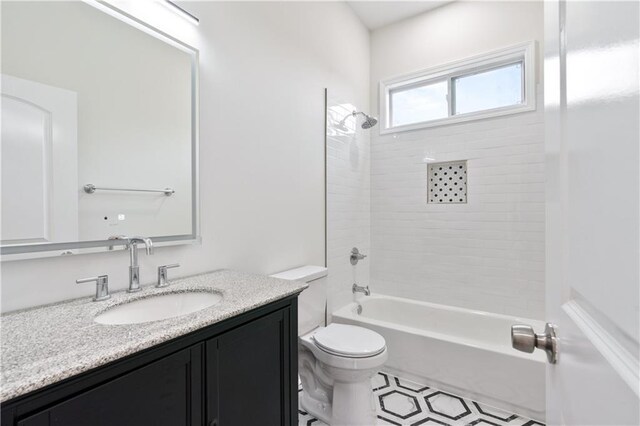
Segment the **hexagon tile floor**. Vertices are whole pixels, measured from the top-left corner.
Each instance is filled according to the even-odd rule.
[[[372,380],[378,418],[377,425],[420,426],[418,425],[432,426],[544,426],[543,424],[517,415],[509,413],[429,387],[414,383],[387,373],[379,372]],[[326,424],[311,416],[299,407],[299,426],[326,426]]]

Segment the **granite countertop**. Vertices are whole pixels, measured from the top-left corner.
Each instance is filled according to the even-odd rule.
[[[152,285],[143,287],[141,292],[130,294],[123,291],[112,293],[111,299],[101,302],[93,302],[90,297],[4,314],[0,318],[1,355],[0,402],[11,399],[153,346],[297,293],[308,287],[305,283],[277,279],[259,275],[226,270],[222,270],[174,280],[169,287],[157,289]],[[106,309],[129,301],[167,293],[194,291],[215,291],[223,296],[222,301],[211,307],[186,315],[169,319],[130,325],[105,325],[94,322],[92,318]]]

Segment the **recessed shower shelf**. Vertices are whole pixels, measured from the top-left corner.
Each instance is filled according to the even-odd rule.
[[[467,203],[467,162],[464,160],[450,162],[432,163],[428,164],[428,180],[427,185],[428,189],[427,202],[431,204],[462,204]]]

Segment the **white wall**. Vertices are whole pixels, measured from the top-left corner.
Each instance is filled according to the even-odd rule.
[[[542,319],[544,312],[544,142],[543,107],[540,72],[538,72],[537,111],[516,115],[384,136],[373,132],[371,154],[371,279],[373,291],[439,303]],[[371,34],[371,87],[372,109],[378,110],[378,83],[382,79],[450,62],[518,43],[533,40],[538,41],[538,71],[542,66],[540,49],[543,38],[543,2],[455,2],[429,12],[375,31]],[[423,157],[432,157],[439,161],[468,160],[468,205],[431,205],[426,203],[427,168]]]
[[[357,247],[361,253],[369,255],[370,248],[370,130],[361,129],[362,118],[355,119],[349,116],[354,110],[361,111],[369,102],[357,103],[343,99],[337,94],[330,90],[328,96],[327,127],[327,222],[328,233],[327,238],[329,277],[328,312],[330,313],[352,301],[355,297],[350,289],[355,280],[360,285],[369,285],[370,258],[365,259],[354,266],[350,264],[350,253],[353,247]]]
[[[345,3],[239,2],[192,2],[183,5],[200,18],[200,25],[195,27],[172,15],[151,20],[174,34],[200,49],[200,160],[202,245],[159,248],[154,256],[140,255],[142,282],[152,283],[157,265],[180,262],[181,268],[171,271],[172,276],[181,276],[225,267],[266,274],[305,264],[324,264],[324,87],[333,88],[340,93],[348,93],[360,104],[368,104],[368,56],[369,34]],[[76,278],[109,273],[112,290],[127,287],[127,252],[115,252],[2,263],[2,310],[6,311],[76,297],[92,295],[91,286],[74,284]]]

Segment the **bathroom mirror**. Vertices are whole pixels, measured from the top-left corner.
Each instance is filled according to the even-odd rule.
[[[112,239],[121,235],[150,237],[158,245],[198,241],[197,122],[197,51],[103,2],[56,1],[48,2],[2,1],[1,6],[1,93],[2,97],[1,154],[1,252],[4,259],[78,253],[112,249],[123,242]]]

